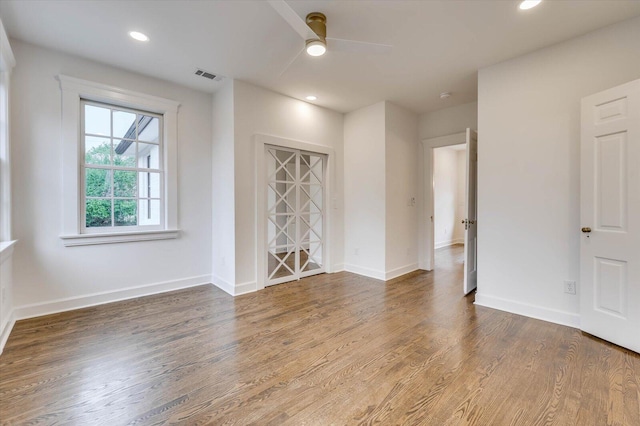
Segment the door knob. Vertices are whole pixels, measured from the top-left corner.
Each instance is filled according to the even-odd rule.
[[[589,227],[584,227],[580,230],[584,233],[589,233],[591,232],[591,228]]]

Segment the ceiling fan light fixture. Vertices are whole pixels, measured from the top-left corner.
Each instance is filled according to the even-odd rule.
[[[323,40],[315,39],[317,40],[307,40],[306,45],[306,51],[308,55],[313,56],[321,56],[325,54],[327,49],[326,44]]]

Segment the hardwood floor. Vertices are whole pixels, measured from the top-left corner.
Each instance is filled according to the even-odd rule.
[[[234,298],[211,285],[18,322],[0,359],[0,418],[2,424],[125,425],[199,424],[314,425],[370,424],[489,425],[640,425],[640,356],[572,329],[473,305],[473,296],[461,297],[462,255],[459,247],[438,250],[437,271],[414,273],[387,283],[347,273],[321,275]]]

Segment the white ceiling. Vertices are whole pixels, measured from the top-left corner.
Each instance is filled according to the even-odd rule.
[[[115,66],[212,92],[221,84],[193,75],[197,67],[232,78],[244,80],[299,99],[311,93],[319,97],[312,102],[344,113],[383,100],[388,100],[419,113],[427,112],[476,100],[478,69],[640,14],[640,1],[592,0],[545,0],[535,10],[519,11],[516,0],[348,1],[289,1],[289,5],[302,17],[313,10],[327,14],[327,36],[394,45],[393,52],[387,55],[344,53],[329,50],[325,57],[313,58],[302,53],[285,73],[280,74],[303,46],[303,41],[265,1],[56,1],[27,1],[1,0],[0,15],[10,37],[67,52]],[[145,33],[152,39],[146,44],[132,41],[126,33],[135,29]],[[449,99],[441,100],[438,95],[445,90],[453,93]]]

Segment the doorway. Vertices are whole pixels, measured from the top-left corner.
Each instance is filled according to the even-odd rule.
[[[464,245],[465,194],[466,172],[466,144],[458,144],[433,149],[433,158],[434,228],[434,250],[439,250],[456,245]],[[435,260],[437,267],[438,255]]]
[[[449,217],[449,223],[444,233],[445,227],[439,225],[440,235],[436,235],[436,202],[434,193],[436,189],[435,160],[439,148],[465,144],[465,186],[463,216],[460,220],[460,224],[464,227],[464,277],[462,285],[464,295],[468,294],[476,288],[477,284],[477,170],[478,147],[477,142],[477,133],[473,130],[467,128],[465,132],[431,139],[423,140],[422,145],[423,154],[421,165],[423,176],[422,186],[424,202],[420,206],[421,210],[420,231],[421,238],[420,251],[420,269],[433,270],[435,265],[436,242],[443,246],[455,243],[455,225],[450,215],[444,215],[446,225],[446,218]],[[451,198],[447,204],[451,207]],[[451,186],[451,182],[445,182]],[[455,189],[450,193],[456,193]]]
[[[289,148],[269,145],[265,145],[266,179],[265,195],[266,205],[266,276],[265,285],[274,285],[325,272],[325,195],[326,155]]]

